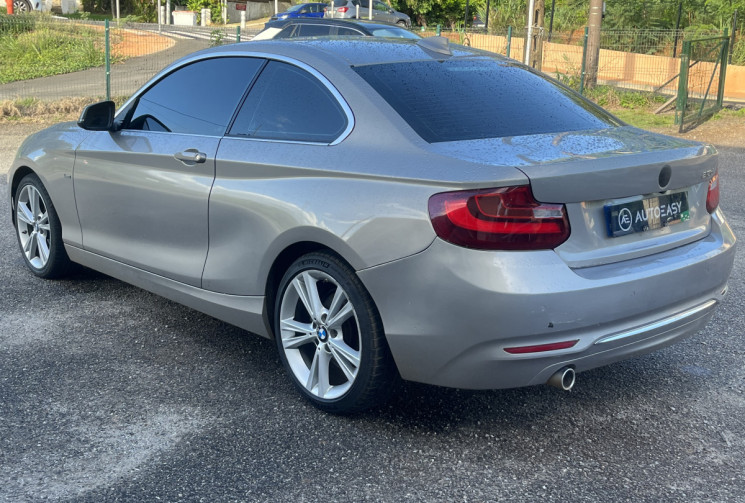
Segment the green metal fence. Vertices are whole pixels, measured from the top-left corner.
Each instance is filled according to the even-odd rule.
[[[597,83],[626,89],[653,92],[675,96],[678,89],[677,78],[684,41],[691,35],[679,30],[605,30],[601,32],[597,76]],[[582,93],[585,89],[586,66],[588,43],[587,28],[558,33],[552,33],[550,39],[545,32],[538,32],[537,39],[541,47],[541,70]],[[455,42],[501,54],[523,61],[526,31],[509,27],[502,29],[490,29],[489,33],[480,32],[446,31],[438,27],[437,31],[425,32],[423,36],[431,36],[440,33]],[[719,32],[710,35],[720,37]]]
[[[67,20],[37,15],[19,16],[0,16],[0,101],[35,98],[44,101],[56,101],[68,98],[89,98],[93,100],[107,97],[118,98],[129,96],[165,66],[179,58],[198,50],[217,45],[248,39],[262,29],[263,25],[252,26],[242,32],[239,26],[181,26],[140,23],[114,23],[77,20]]]
[[[722,36],[701,38],[684,41],[681,54],[678,91],[675,120],[680,127],[680,131],[715,113],[722,108],[726,73],[729,56],[729,38],[726,28]]]
[[[41,15],[0,16],[0,101],[28,98],[51,101],[67,98],[121,98],[129,96],[166,65],[187,54],[211,46],[251,39],[264,26],[255,24],[242,32],[237,26],[180,26],[139,23],[112,24],[80,20],[74,21]],[[605,30],[601,34],[597,84],[637,90],[653,91],[678,97],[678,114],[681,124],[696,114],[700,116],[721,105],[726,68],[727,36],[718,34],[686,41],[683,31],[667,30]],[[541,46],[541,70],[583,93],[585,87],[587,28],[551,35],[538,31],[537,38]],[[418,32],[424,36],[444,35],[454,42],[506,55],[522,61],[526,34],[525,29],[493,29],[488,33],[443,30],[438,26],[436,31]],[[685,86],[678,78],[679,73],[685,80]],[[704,76],[706,68],[712,71]]]

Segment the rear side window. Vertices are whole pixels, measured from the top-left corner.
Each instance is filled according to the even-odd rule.
[[[331,27],[327,25],[303,24],[298,24],[297,29],[293,35],[293,37],[305,37],[324,36],[328,36],[330,32]]]
[[[363,32],[358,31],[348,28],[339,27],[337,30],[336,35],[339,36],[364,36]]]
[[[416,39],[420,39],[421,37],[405,29],[401,28],[389,27],[391,28],[386,28],[376,29],[372,31],[373,36],[377,37],[392,38]]]
[[[488,58],[471,58],[440,61],[424,61],[384,64],[355,67],[355,71],[371,85],[425,141],[432,143],[441,142],[607,128],[619,124],[609,114],[586,102],[578,95],[548,79],[509,62]]]
[[[224,134],[228,124],[246,89],[262,65],[264,60],[254,58],[236,57],[210,59],[199,61],[180,68],[162,79],[142,94],[138,100],[128,125],[128,129],[220,136]]]
[[[293,37],[294,32],[297,27],[297,25],[289,25],[283,29],[273,37],[276,39],[283,38],[289,38]]]
[[[289,64],[271,60],[260,74],[241,108],[229,133],[231,135],[274,140],[330,143],[337,139],[346,129],[348,122],[347,117],[338,101],[318,79],[304,70]]]

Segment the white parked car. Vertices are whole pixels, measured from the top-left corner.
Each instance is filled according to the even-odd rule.
[[[34,10],[41,11],[45,10],[44,7],[44,3],[40,0],[13,0],[13,9],[15,14],[30,12]],[[7,0],[6,0],[5,4],[7,7]]]

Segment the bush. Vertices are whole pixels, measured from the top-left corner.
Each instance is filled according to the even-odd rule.
[[[33,31],[35,26],[35,17],[31,15],[14,15],[12,16],[0,14],[0,36],[9,34],[12,35],[16,35],[26,32]]]
[[[732,54],[732,64],[739,65],[745,65],[745,38],[741,38],[737,40],[732,49],[731,56]]]
[[[33,31],[17,34],[0,34],[0,84],[39,77],[73,72],[103,65],[105,61],[103,46],[103,36],[96,31],[73,25],[51,25],[38,26]]]
[[[206,8],[210,9],[212,23],[215,24],[225,22],[222,18],[222,7],[219,0],[188,0],[186,4],[188,9],[197,13],[198,20],[201,20],[201,9]]]

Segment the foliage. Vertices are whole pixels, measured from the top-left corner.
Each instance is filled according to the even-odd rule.
[[[78,19],[82,20],[99,21],[103,21],[107,19],[111,20],[112,18],[111,14],[91,13],[92,12],[79,11],[79,12],[64,14],[60,15],[63,17],[76,20]]]
[[[156,20],[157,10],[157,0],[120,0],[120,15],[124,17],[131,15],[137,16],[144,20]],[[96,15],[107,13],[111,14],[109,18],[114,17],[116,0],[82,0],[83,11]],[[171,0],[172,6],[185,4],[185,0]],[[167,0],[162,0],[162,4],[165,6]],[[66,17],[71,17],[67,14]]]
[[[17,35],[21,33],[33,31],[35,24],[35,17],[32,15],[17,15],[9,16],[0,14],[0,35],[11,34]]]
[[[21,80],[72,72],[103,65],[104,61],[103,38],[100,33],[90,29],[72,25],[36,26],[37,30],[16,34],[0,34],[0,84]]]
[[[745,65],[745,38],[741,38],[737,40],[732,49],[731,56],[732,54],[732,64],[739,65]]]
[[[210,42],[209,44],[211,48],[216,46],[223,45],[224,41],[225,33],[220,29],[213,29],[210,33]]]
[[[464,18],[465,14],[465,0],[392,0],[391,4],[393,8],[406,13],[418,24],[425,26],[429,24],[442,24],[452,29],[456,29],[456,23]]]
[[[677,24],[678,6],[682,5],[679,29],[684,29],[690,26],[697,26],[720,31],[731,26],[732,14],[737,9],[741,18],[745,15],[745,0],[640,0],[636,1],[606,1],[606,14],[603,21],[603,28],[615,30],[654,29],[675,29]],[[449,28],[454,28],[457,21],[464,20],[466,0],[391,0],[392,6],[410,15],[417,24],[426,25],[440,23]],[[526,25],[527,0],[489,0],[489,29],[502,32],[508,25],[522,30]],[[580,29],[587,23],[588,9],[588,0],[556,0],[553,21],[553,31],[568,31]],[[483,22],[486,18],[486,0],[469,0],[469,11],[479,16]],[[551,14],[551,2],[546,0],[545,27],[549,27]]]
[[[201,10],[205,8],[211,9],[210,10],[212,24],[220,23],[224,23],[222,16],[222,7],[219,0],[188,0],[186,4],[188,10],[195,11],[199,21],[201,18]]]
[[[157,3],[153,0],[138,0],[134,2],[132,14],[137,17],[139,21],[152,23],[157,21]]]

